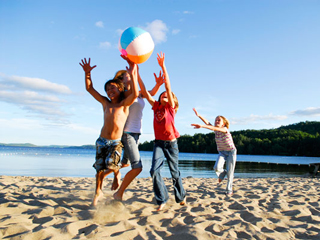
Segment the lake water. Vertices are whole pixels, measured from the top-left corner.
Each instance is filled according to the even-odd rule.
[[[40,148],[20,147],[0,147],[0,175],[21,176],[36,176],[59,177],[94,177],[96,172],[92,165],[94,163],[95,153],[95,149],[82,149],[54,148],[44,147]],[[308,172],[313,171],[314,167],[308,165],[314,163],[320,163],[320,158],[316,157],[295,157],[273,156],[238,155],[235,173],[235,177],[240,178],[275,177],[284,177],[305,176]],[[183,153],[179,153],[179,166],[182,177],[186,177],[191,176],[197,178],[216,178],[213,167],[218,154]],[[143,170],[138,177],[143,178],[150,176],[149,171],[151,166],[152,156],[152,152],[140,151],[143,164]],[[170,177],[170,173],[166,164],[162,171],[163,177]],[[129,167],[120,170],[123,177],[131,168]]]

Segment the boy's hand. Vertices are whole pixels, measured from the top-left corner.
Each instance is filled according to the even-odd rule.
[[[161,86],[165,81],[165,79],[163,75],[161,70],[160,69],[159,77],[156,77],[158,76],[154,73],[155,78],[156,82],[157,85]]]
[[[165,54],[161,52],[160,51],[160,55],[159,53],[157,54],[158,58],[157,56],[158,64],[161,65],[159,66],[163,68],[164,66]]]
[[[97,66],[95,65],[91,67],[90,64],[91,59],[89,57],[88,63],[85,57],[84,59],[81,60],[81,63],[79,63],[82,67],[85,73],[90,73],[92,69],[93,69]]]

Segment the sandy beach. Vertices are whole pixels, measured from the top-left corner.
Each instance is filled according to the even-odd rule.
[[[226,180],[221,185],[217,185],[217,179],[209,178],[183,178],[184,186],[187,192],[187,205],[181,206],[174,201],[171,179],[164,179],[170,191],[170,199],[162,212],[157,212],[153,194],[151,178],[139,178],[134,180],[125,193],[122,202],[113,200],[112,196],[114,192],[110,190],[111,184],[111,179],[106,179],[104,185],[104,196],[96,208],[90,206],[94,191],[95,178],[72,178],[26,177],[0,176],[0,239],[7,239],[114,239],[230,239],[320,239],[320,178],[248,178],[234,180],[234,194],[231,198],[224,195]]]

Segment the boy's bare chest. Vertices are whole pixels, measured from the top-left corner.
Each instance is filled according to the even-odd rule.
[[[112,107],[106,107],[104,110],[104,114],[106,118],[112,118],[116,119],[119,118],[126,117],[128,113],[128,109],[122,106],[118,107],[120,106],[116,106]]]

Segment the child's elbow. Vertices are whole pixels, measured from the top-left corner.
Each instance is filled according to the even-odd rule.
[[[91,93],[93,89],[92,85],[88,86],[86,86],[86,88],[87,92]]]

